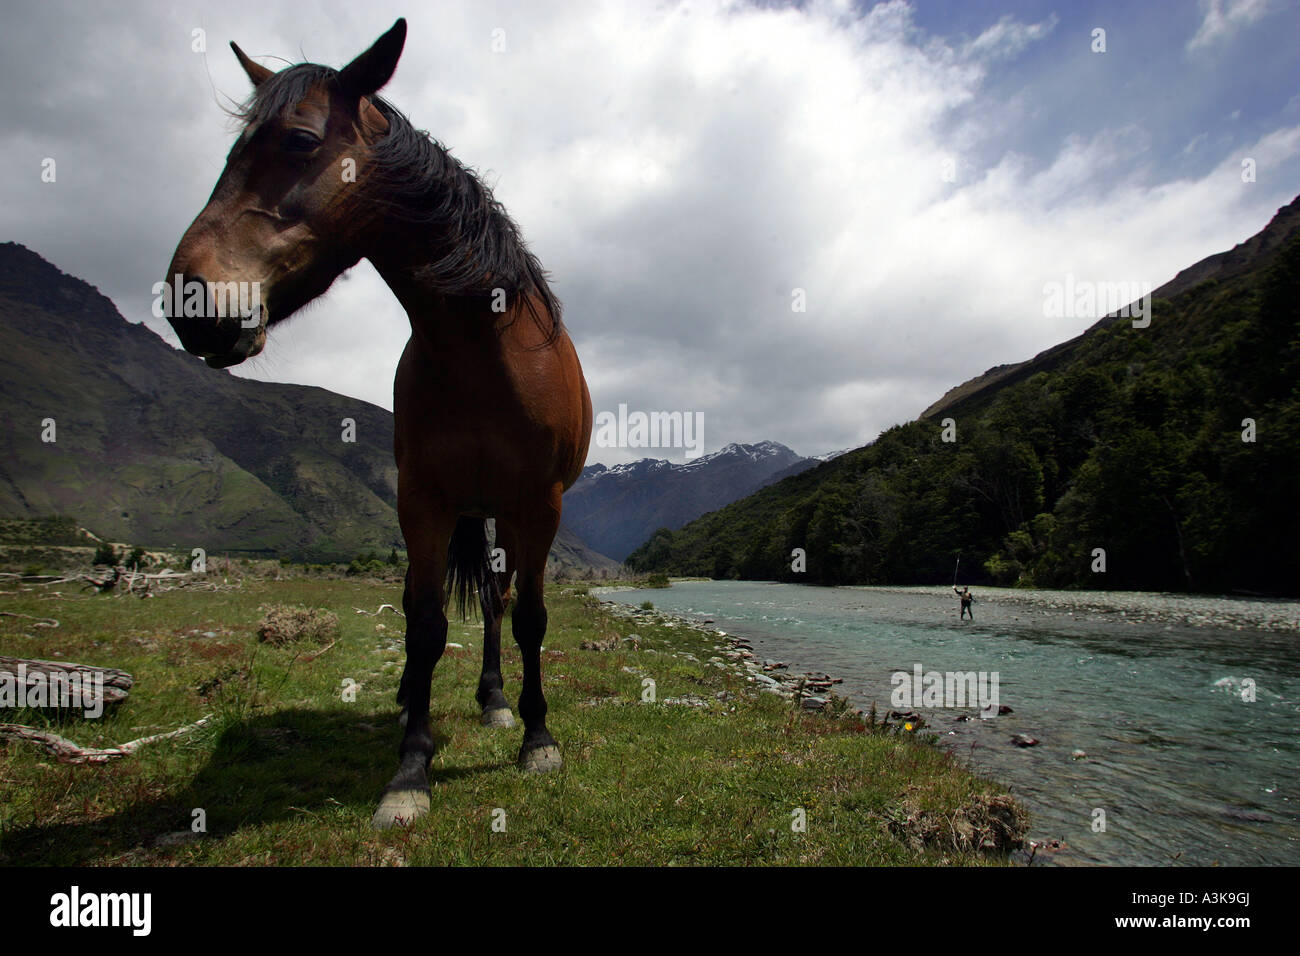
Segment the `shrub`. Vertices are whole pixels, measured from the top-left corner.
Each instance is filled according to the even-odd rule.
[[[278,647],[301,642],[324,643],[337,637],[339,630],[339,621],[337,615],[325,609],[317,609],[300,606],[276,605],[263,605],[264,616],[257,626],[258,640]]]
[[[115,549],[108,542],[101,542],[95,552],[92,561],[93,565],[101,565],[116,566],[119,562],[119,556]]]

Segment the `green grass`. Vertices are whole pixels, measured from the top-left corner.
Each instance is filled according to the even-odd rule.
[[[852,716],[805,715],[774,695],[750,693],[741,675],[708,662],[718,653],[712,636],[655,619],[628,621],[606,613],[582,588],[552,588],[544,668],[550,727],[563,749],[566,767],[550,775],[524,775],[513,766],[523,731],[481,728],[474,698],[483,637],[476,623],[451,625],[450,647],[434,674],[432,709],[440,748],[432,763],[433,810],[408,829],[375,833],[368,824],[382,788],[395,769],[399,731],[393,699],[402,664],[403,620],[388,611],[377,617],[354,613],[400,602],[399,586],[367,581],[247,578],[237,591],[178,590],[150,599],[32,591],[0,594],[0,609],[61,621],[58,629],[36,628],[25,618],[0,617],[0,655],[70,660],[125,668],[137,678],[128,700],[98,721],[20,711],[0,719],[51,729],[83,746],[110,746],[216,715],[211,723],[184,737],[156,743],[106,765],[63,765],[31,743],[0,740],[0,863],[111,865],[411,864],[880,865],[1003,863],[1006,857],[969,851],[951,820],[977,819],[1002,789],[968,773],[926,741],[872,731]],[[311,662],[319,643],[275,648],[256,643],[255,627],[268,603],[328,608],[342,623],[336,644]],[[502,654],[507,696],[516,703],[521,673],[519,654],[508,638]],[[581,641],[639,634],[639,650],[582,651]],[[665,697],[704,697],[709,709],[663,704]],[[642,675],[654,678],[659,704],[642,703]],[[195,809],[206,813],[207,833],[189,836]],[[806,833],[791,832],[796,808],[806,813]],[[357,681],[356,702],[342,700],[343,681]]]

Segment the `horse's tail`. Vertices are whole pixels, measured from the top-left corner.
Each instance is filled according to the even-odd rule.
[[[477,607],[485,588],[494,599],[498,592],[496,575],[492,571],[486,524],[486,519],[460,516],[450,540],[446,580],[446,599],[449,604],[454,597],[458,612],[462,620],[466,620],[467,608]]]

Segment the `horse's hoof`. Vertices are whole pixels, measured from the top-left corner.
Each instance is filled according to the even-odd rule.
[[[496,728],[513,728],[516,722],[509,707],[483,710],[480,722],[482,726]]]
[[[538,773],[558,769],[563,766],[563,762],[560,749],[557,745],[552,744],[529,749],[521,750],[518,763],[521,770]]]
[[[430,795],[428,791],[417,790],[386,791],[372,819],[373,829],[383,830],[406,825],[428,813],[430,809]]]

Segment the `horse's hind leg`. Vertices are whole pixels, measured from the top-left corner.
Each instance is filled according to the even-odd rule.
[[[542,688],[540,652],[548,623],[543,591],[546,562],[559,522],[561,488],[557,486],[541,515],[520,529],[517,537],[518,555],[517,597],[513,617],[513,633],[523,658],[523,688],[519,700],[519,712],[525,724],[525,733],[518,761],[521,769],[538,772],[559,768],[562,764],[561,752],[545,723],[547,707]]]
[[[515,720],[503,691],[503,682],[500,667],[500,645],[502,620],[510,599],[510,583],[514,565],[514,541],[498,521],[497,527],[496,546],[505,552],[506,568],[503,572],[495,572],[496,588],[485,587],[480,595],[480,600],[484,623],[484,642],[482,670],[475,698],[481,707],[481,724],[488,727],[505,728],[515,727]]]
[[[431,680],[434,667],[445,650],[448,624],[444,612],[444,583],[448,544],[455,519],[454,515],[447,520],[430,521],[411,528],[403,523],[411,560],[404,603],[406,610],[406,662],[402,685],[407,717],[399,750],[399,769],[386,788],[372,821],[374,826],[381,829],[408,823],[428,812],[430,805],[428,767],[435,749],[429,717]]]

